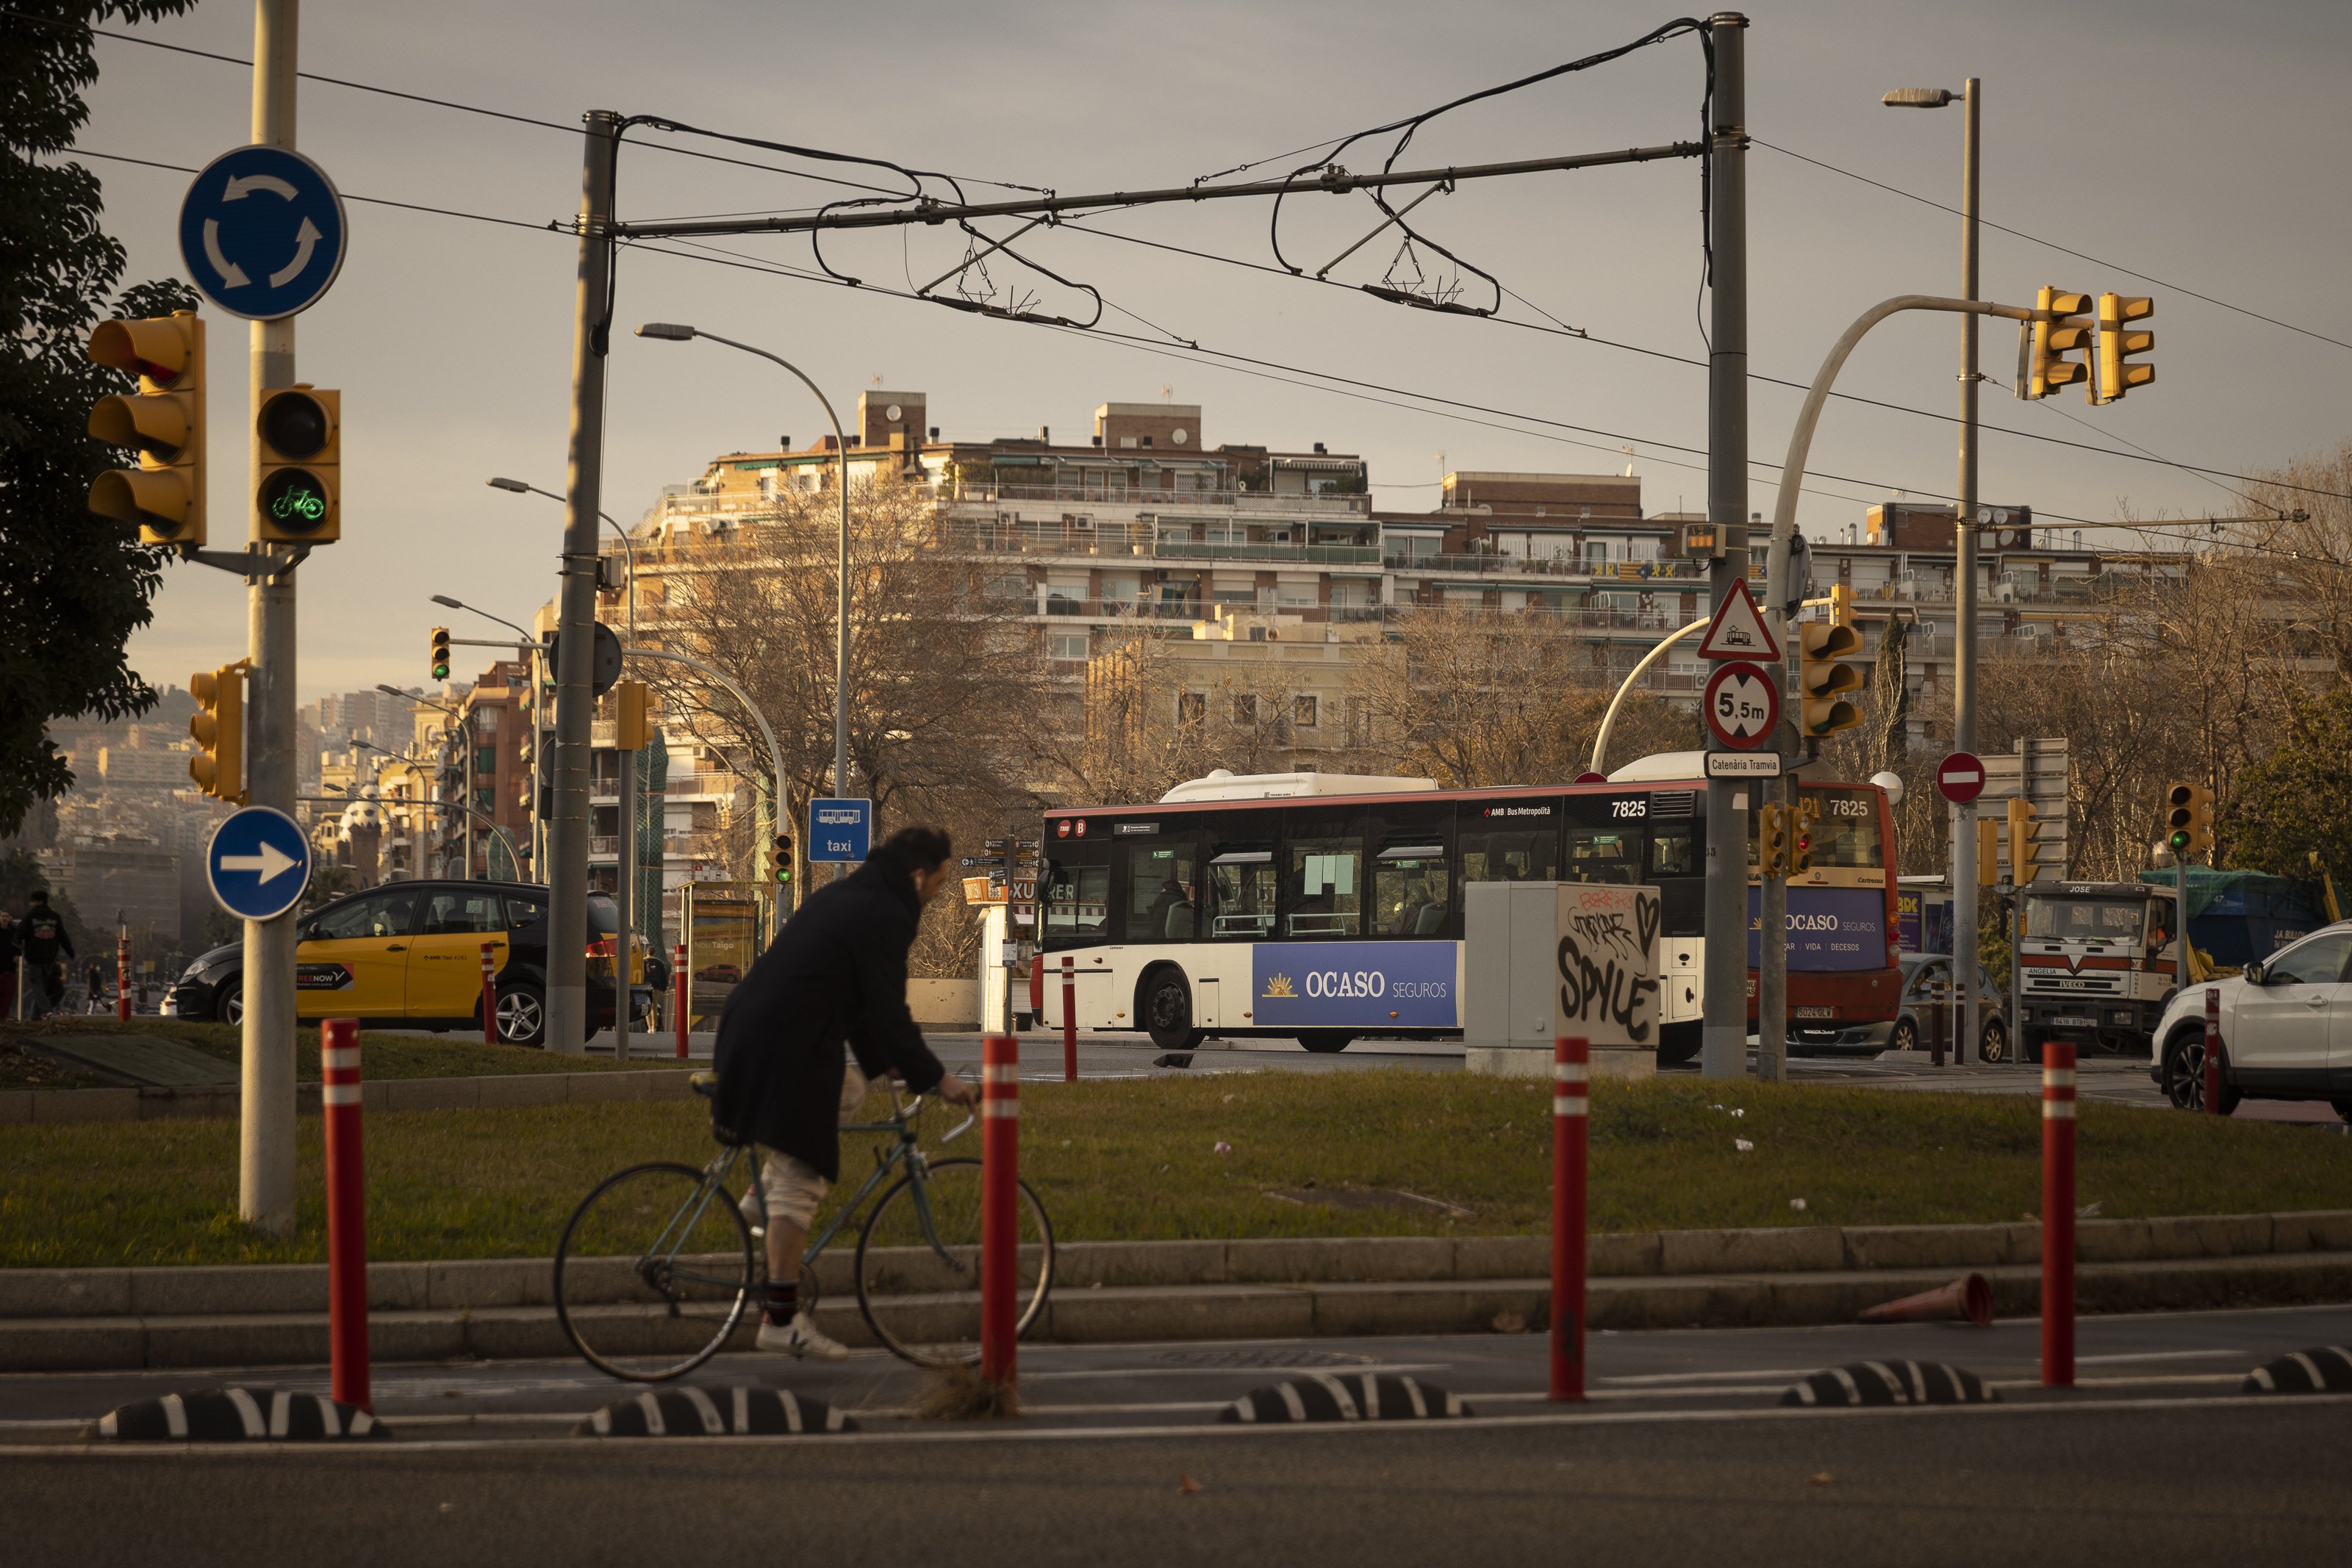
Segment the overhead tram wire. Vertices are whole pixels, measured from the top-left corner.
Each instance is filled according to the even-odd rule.
[[[1976,221],[1987,227],[2096,266],[2111,268],[2128,277],[2334,346],[2352,349],[2352,342],[2292,323],[2135,269],[2123,264],[2090,255],[2045,238],[1979,217]],[[1966,216],[1960,209],[1751,135],[1750,143],[1956,216]]]

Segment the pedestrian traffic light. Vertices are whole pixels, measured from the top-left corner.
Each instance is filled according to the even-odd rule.
[[[2126,330],[2126,323],[2142,321],[2152,316],[2153,299],[2104,293],[2098,302],[2097,371],[2095,402],[2102,403],[2121,400],[2128,390],[2151,384],[2157,376],[2153,364],[2128,362],[2131,357],[2153,351],[2153,331]]]
[[[2040,871],[2041,834],[2043,826],[2032,803],[2029,800],[2021,798],[2009,800],[2006,807],[2008,835],[2012,880],[2017,886],[2024,886],[2035,881]]]
[[[1757,810],[1759,873],[1766,879],[1785,876],[1789,866],[1789,807],[1777,802],[1765,802]]]
[[[771,848],[770,878],[779,884],[789,884],[793,875],[793,841],[790,834],[779,834],[774,837]]]
[[[1812,865],[1812,853],[1821,804],[1818,798],[1801,798],[1794,809],[1794,821],[1790,852],[1790,867],[1792,874],[1809,872]]]
[[[1978,831],[1977,854],[1977,882],[1981,886],[1995,886],[2000,882],[2000,866],[1999,841],[2000,824],[1988,817],[1979,817],[1977,821]]]
[[[91,330],[87,350],[92,361],[139,376],[137,392],[108,395],[92,406],[88,433],[109,444],[137,449],[137,468],[106,471],[92,483],[88,502],[91,512],[137,525],[142,544],[160,544],[192,552],[205,543],[205,324],[194,312],[178,312],[166,318],[106,320]]]
[[[2089,381],[2088,366],[2067,356],[2089,349],[2092,330],[2088,320],[2093,300],[2086,295],[2063,291],[2046,286],[2038,290],[2036,309],[2039,313],[2032,328],[2032,353],[2026,394],[2031,400],[2047,397],[2063,386]]]
[[[249,662],[242,660],[212,672],[201,672],[190,676],[190,691],[199,706],[189,721],[189,729],[200,748],[189,760],[189,773],[205,794],[242,806],[247,800],[242,767],[242,713],[244,703],[244,675]]]
[[[446,681],[450,678],[452,665],[450,632],[446,627],[434,627],[431,636],[430,667],[432,680]]]
[[[2168,787],[2167,794],[2167,844],[2177,856],[2210,852],[2214,848],[2214,810],[2211,790],[2188,782],[2175,782]]]
[[[1800,630],[1799,705],[1801,732],[1810,737],[1822,737],[1857,726],[1862,721],[1858,710],[1841,695],[1862,687],[1861,674],[1843,660],[1859,653],[1863,641],[1853,623],[1853,591],[1849,585],[1838,584],[1832,586],[1830,620],[1804,623]]]
[[[264,540],[316,544],[340,538],[340,392],[299,385],[263,392],[255,422],[256,534]]]

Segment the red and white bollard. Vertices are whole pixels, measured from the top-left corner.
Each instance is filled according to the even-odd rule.
[[[2074,1384],[2075,1145],[2076,1047],[2071,1042],[2053,1040],[2044,1043],[2042,1091],[2043,1144],[2041,1318],[2043,1386],[2070,1387]]]
[[[688,1052],[690,977],[687,968],[687,949],[683,942],[674,946],[673,982],[676,1047],[676,1060],[688,1060]]]
[[[2222,1114],[2221,1096],[2221,1042],[2219,1019],[2219,993],[2217,988],[2207,988],[2205,994],[2205,1012],[2203,1051],[2203,1078],[2204,1109],[2210,1114]]]
[[[1581,1038],[1558,1037],[1555,1041],[1554,1090],[1554,1186],[1553,1198],[1549,1398],[1555,1401],[1580,1401],[1585,1398],[1584,1352],[1586,1302],[1589,1088],[1589,1041]]]
[[[117,970],[117,994],[116,1015],[119,1021],[128,1021],[131,1016],[129,946],[127,931],[118,935]]]
[[[495,960],[495,943],[485,942],[480,945],[482,995],[481,1002],[485,1044],[494,1046],[500,1043],[498,1030]]]
[[[984,1039],[981,1092],[983,1136],[980,1330],[982,1378],[994,1385],[1010,1384],[1015,1374],[1017,1273],[1018,1040],[1009,1034]]]
[[[364,1182],[362,1133],[362,1086],[357,1019],[325,1019],[320,1026],[330,1289],[331,1395],[336,1401],[371,1410]]]
[[[1070,955],[1065,955],[1062,960],[1062,994],[1061,998],[1065,1076],[1066,1082],[1076,1082],[1078,1079],[1074,960]]]

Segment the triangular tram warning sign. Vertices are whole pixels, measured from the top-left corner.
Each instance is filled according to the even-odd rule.
[[[1743,579],[1735,579],[1731,590],[1717,612],[1698,650],[1699,656],[1711,659],[1777,662],[1784,656]]]

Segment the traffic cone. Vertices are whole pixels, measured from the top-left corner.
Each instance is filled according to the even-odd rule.
[[[1864,1322],[1926,1322],[1964,1319],[1979,1327],[1988,1326],[1993,1319],[1992,1297],[1989,1283],[1980,1273],[1972,1272],[1941,1288],[1865,1309],[1859,1316]]]

